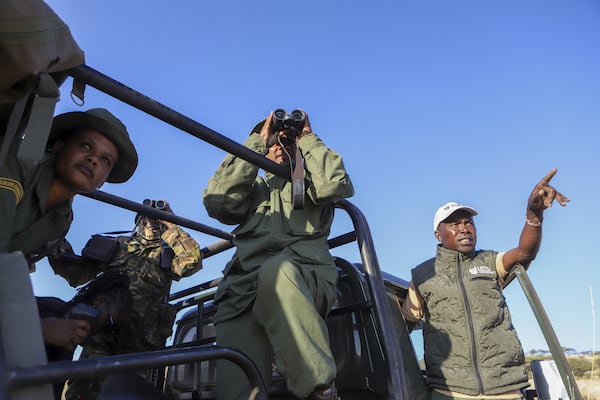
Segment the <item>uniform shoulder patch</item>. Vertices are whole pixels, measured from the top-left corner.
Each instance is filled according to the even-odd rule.
[[[13,179],[0,177],[0,189],[4,189],[12,191],[14,193],[16,200],[16,204],[19,204],[23,196],[23,189],[19,181]]]

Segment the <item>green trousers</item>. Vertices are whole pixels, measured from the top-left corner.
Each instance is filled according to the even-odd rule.
[[[335,289],[331,283],[319,278],[318,272],[304,270],[302,266],[284,258],[276,256],[266,261],[261,267],[258,279],[256,299],[251,309],[236,317],[216,324],[217,345],[238,349],[246,355],[256,364],[268,392],[271,379],[273,360],[286,380],[288,389],[299,398],[307,397],[317,386],[328,384],[335,378],[336,370],[335,362],[330,348],[328,331],[323,317],[328,311],[335,300]],[[248,399],[251,389],[248,381],[241,369],[231,362],[219,360],[217,364],[217,391],[219,400],[235,400]]]

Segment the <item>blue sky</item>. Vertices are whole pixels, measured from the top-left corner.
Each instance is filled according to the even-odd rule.
[[[409,280],[411,268],[434,255],[436,243],[431,227],[434,210],[448,201],[460,201],[477,208],[478,248],[504,251],[516,246],[525,218],[526,200],[534,184],[555,166],[559,171],[551,183],[571,199],[567,207],[552,206],[545,214],[543,244],[529,272],[562,345],[582,351],[593,349],[591,294],[600,299],[600,267],[595,255],[600,189],[598,184],[600,131],[600,4],[594,0],[414,1],[224,1],[88,0],[83,2],[47,0],[69,26],[86,56],[86,64],[241,143],[255,123],[275,108],[302,108],[308,112],[314,130],[329,146],[342,154],[357,192],[351,200],[367,216],[382,269]],[[227,230],[233,229],[209,218],[201,203],[201,192],[225,153],[89,87],[84,109],[101,106],[111,109],[127,126],[142,159],[134,177],[125,185],[106,184],[102,190],[140,202],[146,197],[168,199],[177,214]],[[74,203],[75,220],[67,237],[79,252],[91,234],[132,228],[134,214],[78,196]],[[548,349],[516,281],[505,292],[524,349]],[[36,294],[70,298],[74,292],[41,261],[32,277]],[[174,285],[174,291],[218,277],[230,253],[206,260],[203,271]],[[65,82],[57,113],[80,109],[69,98],[69,81]],[[347,245],[333,252],[353,262],[360,261],[356,245]],[[349,219],[339,212],[333,233],[346,233]],[[205,235],[191,232],[203,246],[216,240]]]

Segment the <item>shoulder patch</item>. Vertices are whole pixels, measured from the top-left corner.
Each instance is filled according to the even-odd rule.
[[[15,195],[16,199],[16,204],[19,204],[23,196],[23,189],[20,182],[17,181],[13,179],[5,178],[0,177],[0,189],[4,189],[12,191]]]

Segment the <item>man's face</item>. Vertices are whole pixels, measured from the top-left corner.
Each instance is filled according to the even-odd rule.
[[[294,157],[295,145],[294,141],[280,136],[280,139],[283,146],[278,142],[269,148],[268,152],[265,156],[272,161],[278,164],[286,165],[290,164],[290,157]]]
[[[57,153],[55,168],[55,179],[70,190],[76,193],[84,193],[93,191],[100,187],[106,180],[113,167],[118,160],[118,150],[114,143],[98,131],[90,129],[83,129],[68,137],[65,141],[59,141],[54,145],[54,149]]]
[[[473,221],[473,217],[467,210],[458,210],[452,214],[442,222],[440,223],[436,232],[435,233],[436,238],[441,242],[443,247],[463,253],[469,253],[475,249],[476,241],[476,229]]]
[[[137,226],[138,234],[144,238],[148,240],[152,240],[157,239],[161,237],[162,229],[160,221],[146,216],[140,216],[137,222]]]

